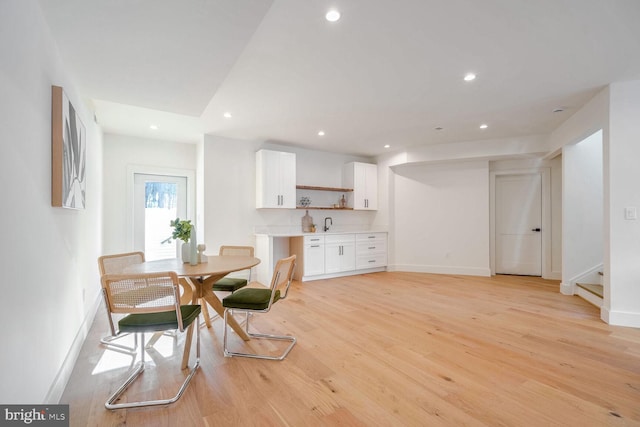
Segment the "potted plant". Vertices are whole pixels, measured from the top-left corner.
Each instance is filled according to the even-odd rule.
[[[172,239],[177,240],[182,240],[183,242],[181,249],[182,258],[183,262],[190,262],[190,247],[188,243],[191,237],[191,234],[193,229],[193,225],[191,224],[191,220],[181,220],[178,218],[175,219],[170,221],[170,226],[173,227],[173,231],[171,237],[170,237],[161,242],[164,243],[171,243]]]

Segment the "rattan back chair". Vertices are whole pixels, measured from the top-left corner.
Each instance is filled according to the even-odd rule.
[[[224,334],[223,339],[224,355],[229,357],[234,356],[258,358],[272,360],[283,360],[291,350],[296,342],[296,338],[288,335],[278,335],[250,332],[250,321],[254,316],[249,315],[269,312],[274,304],[285,299],[288,295],[296,264],[296,255],[280,259],[275,266],[270,287],[246,287],[224,298],[222,302],[224,307]],[[245,331],[251,338],[286,341],[291,344],[279,355],[243,352],[230,350],[228,343],[228,316],[237,312],[247,313],[247,319],[245,323]]]
[[[140,362],[124,383],[111,395],[105,404],[106,409],[117,409],[172,404],[180,398],[197,370],[200,362],[200,349],[199,316],[201,309],[200,305],[180,305],[180,295],[179,280],[175,272],[159,272],[161,273],[104,275],[101,280],[103,293],[110,319],[113,315],[124,315],[117,323],[117,329],[112,330],[114,337],[124,333],[136,333],[141,341],[140,352]],[[115,403],[126,390],[145,369],[145,333],[172,330],[176,329],[183,333],[187,327],[189,336],[185,341],[190,344],[194,320],[197,332],[196,347],[196,362],[174,397],[167,399]],[[186,349],[185,360],[188,360],[188,349]],[[114,327],[114,319],[109,322]]]

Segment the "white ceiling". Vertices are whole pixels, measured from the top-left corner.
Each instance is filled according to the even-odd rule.
[[[189,142],[197,140],[203,132],[238,139],[265,140],[342,153],[376,155],[385,152],[383,145],[390,144],[393,151],[421,145],[549,133],[590,99],[597,91],[611,82],[640,79],[640,0],[249,0],[39,0],[65,63],[83,94],[93,102],[99,122],[107,132]],[[323,16],[332,6],[343,14],[339,22],[328,23]],[[463,82],[463,75],[471,70],[479,76],[474,82]],[[228,120],[222,115],[228,111],[234,115]],[[160,129],[151,131],[149,124],[156,124]]]

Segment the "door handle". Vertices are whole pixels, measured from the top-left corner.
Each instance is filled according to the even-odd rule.
[[[537,232],[541,232],[541,228],[534,228],[530,231]]]

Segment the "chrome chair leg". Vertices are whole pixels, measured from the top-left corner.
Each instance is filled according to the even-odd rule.
[[[244,310],[225,309],[224,314],[223,348],[225,357],[245,357],[272,360],[281,360],[285,359],[297,341],[295,337],[286,335],[279,335],[256,333],[251,333],[249,330],[249,322],[251,313],[247,311],[243,311],[247,314],[245,325],[245,331],[249,337],[257,339],[263,339],[285,341],[290,342],[290,345],[280,355],[274,356],[255,353],[235,352],[228,349],[228,326],[227,322],[229,314],[233,315],[233,311],[242,311]]]
[[[148,401],[131,402],[118,404],[115,403],[127,389],[142,373],[145,369],[145,354],[144,333],[140,333],[141,337],[141,361],[136,369],[130,375],[127,379],[109,398],[105,404],[106,408],[112,410],[117,409],[156,406],[172,404],[178,400],[183,394],[200,365],[200,334],[199,315],[196,319],[196,361],[194,365],[175,396],[169,399],[165,399]]]

